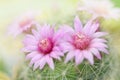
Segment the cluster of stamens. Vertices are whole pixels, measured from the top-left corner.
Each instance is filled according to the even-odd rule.
[[[45,54],[49,54],[47,53],[51,52],[52,48],[53,48],[53,44],[50,39],[44,39],[40,40],[40,41],[38,45],[38,47],[39,51]]]
[[[84,34],[78,33],[77,34],[73,36],[74,42],[75,43],[73,43],[76,48],[82,50],[88,48],[91,40],[90,39],[89,37]]]

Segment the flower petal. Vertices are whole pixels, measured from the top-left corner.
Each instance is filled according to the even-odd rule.
[[[84,58],[83,53],[78,50],[76,50],[75,55],[75,61],[76,65],[80,64],[83,60]]]
[[[99,27],[99,23],[97,22],[93,24],[92,24],[91,28],[89,32],[90,36],[91,35],[96,32]]]
[[[98,50],[103,52],[107,54],[109,54],[109,51],[105,48],[97,48]]]
[[[70,50],[74,50],[74,46],[71,44],[67,42],[64,42],[60,44],[60,46],[62,50],[64,53],[69,51]]]
[[[62,52],[62,48],[59,47],[61,46],[55,46],[53,49],[54,52],[58,54],[56,55],[63,56],[64,56],[64,52]]]
[[[36,40],[34,36],[29,34],[28,34],[25,36],[31,39]]]
[[[32,29],[32,32],[36,39],[39,40],[41,38],[40,35],[36,30]]]
[[[75,56],[75,52],[74,54],[75,51],[70,51],[67,55],[65,60],[65,64],[66,63],[70,60]]]
[[[49,56],[47,54],[46,59],[46,61],[51,69],[54,70],[54,66],[53,59]]]
[[[88,51],[83,51],[83,54],[85,58],[86,59],[90,62],[91,65],[95,64],[94,63],[94,61],[92,53]]]
[[[82,24],[78,16],[76,16],[74,22],[74,27],[76,32],[81,32],[82,28]]]
[[[37,51],[38,47],[37,49],[37,46],[27,46],[23,48],[22,51],[25,52]]]
[[[50,38],[51,39],[54,35],[54,28],[53,27],[49,27],[51,26],[46,24],[41,28],[40,33],[43,38]]]
[[[30,66],[32,66],[36,61],[41,59],[43,55],[42,54],[38,54],[32,58],[30,62]]]
[[[98,38],[94,38],[91,42],[92,43],[98,43],[96,42],[100,43],[98,42],[102,43],[106,43],[107,41],[108,40]]]
[[[53,54],[54,53],[59,56],[64,56],[64,52],[54,50],[52,53]]]
[[[66,34],[69,34],[75,31],[71,28],[71,27],[67,25],[60,26],[60,29],[56,32],[54,36],[53,41],[56,42],[60,40],[61,40],[61,37],[63,39],[65,35],[66,37]]]
[[[98,47],[103,48],[108,48],[108,46],[106,44],[102,43],[94,43],[89,46],[91,47],[100,48]]]
[[[46,61],[45,57],[43,57],[40,61],[40,67],[38,68],[43,69],[44,65],[45,67]]]
[[[54,53],[54,51],[50,53],[50,57],[52,57],[56,59],[61,60],[60,56],[56,53],[56,50]]]
[[[93,34],[93,37],[98,37],[96,38],[101,37],[108,35],[108,33],[104,32],[97,32]]]
[[[92,20],[89,20],[85,26],[84,25],[83,32],[86,34],[88,34],[92,24]]]
[[[91,53],[92,53],[99,59],[101,59],[101,56],[99,52],[96,48],[92,48],[90,49]]]
[[[30,59],[37,55],[39,53],[35,52],[30,52],[32,53],[28,53],[26,57],[26,60]]]
[[[54,46],[53,49],[53,51],[61,51],[60,47],[58,46]]]
[[[32,46],[37,45],[38,41],[37,43],[37,40],[33,39],[34,38],[25,37],[23,41],[24,46],[32,45],[34,45]]]

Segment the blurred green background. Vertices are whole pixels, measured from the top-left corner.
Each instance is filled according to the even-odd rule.
[[[9,25],[13,22],[16,17],[27,11],[31,11],[29,10],[40,12],[40,13],[36,18],[40,23],[44,23],[46,22],[52,24],[56,23],[58,25],[62,23],[63,24],[67,23],[71,25],[72,23],[68,23],[71,21],[72,22],[73,19],[76,13],[76,10],[78,3],[79,0],[0,0],[0,80],[9,80],[15,76],[17,75],[16,71],[18,67],[21,63],[22,65],[23,55],[24,55],[20,50],[22,46],[21,39],[22,36],[15,38],[12,37],[7,35]],[[117,22],[117,20],[105,20],[102,27],[104,31],[106,31],[110,33],[109,40],[110,38],[110,45],[109,43],[111,54],[113,54],[115,58],[114,64],[110,66],[114,67],[113,68],[113,71],[109,80],[119,80],[120,78],[120,57],[120,18]],[[120,0],[112,0],[116,7],[120,7]]]

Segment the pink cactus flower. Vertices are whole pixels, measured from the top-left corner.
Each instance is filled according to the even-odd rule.
[[[41,69],[43,69],[46,63],[47,64],[48,64],[51,69],[54,69],[54,64],[53,59],[61,60],[61,58],[59,58],[65,54],[61,51],[61,47],[58,45],[60,45],[62,41],[61,37],[62,38],[64,31],[63,32],[62,28],[55,32],[52,26],[51,28],[50,25],[45,25],[41,27],[40,25],[37,25],[37,30],[32,29],[32,33],[34,34],[29,35],[31,34],[26,35],[26,36],[23,42],[24,44],[24,46],[23,51],[28,53],[26,57],[26,59],[32,60],[30,62],[31,67],[33,64],[33,68],[34,70],[38,68]]]
[[[78,11],[79,9],[80,11],[83,10],[88,11],[88,12],[93,14],[93,18],[102,17],[106,19],[119,19],[120,17],[119,13],[120,15],[120,8],[116,8],[113,3],[109,0],[82,0],[83,4],[84,5],[79,5]]]
[[[28,12],[18,17],[17,18],[9,27],[9,33],[7,34],[10,34],[14,36],[15,37],[20,34],[23,33],[30,32],[30,31],[32,27],[32,25],[36,23],[34,19],[35,17],[34,13],[32,12]]]
[[[66,55],[65,63],[66,63],[73,58],[75,58],[75,64],[77,65],[81,63],[84,59],[88,60],[91,65],[95,64],[94,63],[94,59],[93,55],[97,57],[98,59],[102,59],[101,58],[100,52],[103,52],[108,54],[108,49],[107,51],[108,46],[106,44],[107,41],[105,39],[101,38],[107,34],[108,33],[97,31],[97,30],[99,27],[99,23],[97,22],[93,22],[92,20],[88,21],[86,25],[83,27],[78,17],[76,15],[74,22],[74,29],[76,30],[73,30],[68,34],[65,36],[66,42],[62,43],[61,46],[63,46],[63,50],[64,52],[68,52],[67,57]]]

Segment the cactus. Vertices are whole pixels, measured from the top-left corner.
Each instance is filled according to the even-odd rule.
[[[109,76],[109,72],[111,72],[111,70],[110,66],[111,62],[110,60],[112,60],[111,57],[112,59],[111,55],[107,56],[103,55],[103,57],[101,61],[99,60],[95,60],[95,61],[94,65],[90,65],[87,61],[85,61],[81,64],[77,66],[76,67],[73,60],[72,60],[67,64],[66,64],[62,61],[60,62],[56,61],[55,64],[55,70],[51,70],[51,69],[47,67],[49,66],[45,66],[45,68],[41,70],[39,69],[38,69],[34,71],[33,71],[32,67],[28,67],[28,64],[26,64],[22,65],[22,66],[19,71],[15,79],[13,80],[107,80],[105,79]]]

